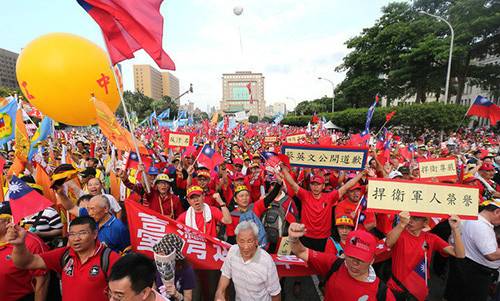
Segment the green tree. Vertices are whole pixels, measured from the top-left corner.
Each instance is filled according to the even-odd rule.
[[[5,97],[10,96],[16,94],[20,96],[22,96],[23,95],[20,89],[15,89],[7,87],[1,86],[0,87],[0,97]]]
[[[372,27],[363,29],[361,34],[347,41],[345,45],[352,50],[343,60],[337,71],[346,71],[346,78],[337,88],[337,94],[342,94],[345,100],[357,107],[370,105],[376,94],[384,95],[390,100],[416,95],[417,102],[425,102],[429,92],[437,99],[444,91],[450,39],[450,30],[444,22],[440,22],[435,18],[420,14],[419,11],[423,11],[446,18],[455,29],[455,47],[452,66],[452,77],[457,79],[456,84],[451,90],[460,101],[466,78],[470,78],[472,83],[477,84],[489,89],[499,90],[500,65],[482,66],[473,63],[474,60],[481,59],[490,54],[499,53],[500,3],[494,0],[418,0],[411,4],[394,2],[381,9],[383,14]]]
[[[140,92],[124,91],[123,96],[129,114],[135,113],[139,121],[141,121],[150,115],[153,110],[152,108],[152,104],[155,100],[146,96]],[[124,118],[123,105],[122,107],[121,103],[116,112],[117,116]]]

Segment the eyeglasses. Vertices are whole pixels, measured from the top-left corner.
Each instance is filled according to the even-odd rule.
[[[80,237],[85,236],[91,233],[88,231],[81,231],[79,232],[69,232],[68,235],[69,238],[77,238],[75,237],[82,238]]]
[[[124,294],[122,293],[114,293],[108,288],[104,290],[104,294],[106,295],[109,300],[118,301],[125,301],[129,299],[134,296],[138,295],[139,294],[134,294],[130,296],[124,296]]]

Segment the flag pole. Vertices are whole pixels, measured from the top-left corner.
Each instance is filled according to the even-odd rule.
[[[113,74],[114,79],[118,90],[121,103],[123,107],[127,123],[131,132],[131,136],[135,149],[137,156],[138,154],[139,163],[144,166],[136,139],[135,134],[135,129],[132,123],[131,123],[126,104],[125,103],[122,92],[123,92],[118,81],[112,61],[109,52],[106,41],[104,38],[104,34],[101,29],[101,32],[106,50],[106,52],[109,63],[110,68]],[[147,175],[145,170],[143,168],[143,176],[145,180],[145,186],[147,193],[150,193],[150,188],[149,183],[147,180]]]
[[[386,120],[379,130],[375,135],[376,138],[378,135],[382,130],[388,122],[387,120]]]

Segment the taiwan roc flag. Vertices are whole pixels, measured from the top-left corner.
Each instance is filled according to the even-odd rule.
[[[53,203],[42,195],[35,191],[30,187],[26,183],[13,175],[9,185],[9,196],[11,209],[13,218],[15,223],[17,223],[23,218],[34,214],[48,207],[52,206]]]
[[[200,153],[198,158],[198,162],[209,169],[212,170],[218,165],[224,162],[224,158],[213,149],[210,145],[206,144],[202,149]]]
[[[403,284],[414,297],[418,300],[425,300],[428,293],[428,290],[426,280],[427,267],[426,267],[424,258],[422,258],[415,266],[413,270],[409,273],[405,280]]]

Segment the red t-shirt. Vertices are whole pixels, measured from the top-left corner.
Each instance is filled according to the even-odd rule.
[[[105,291],[108,287],[106,279],[101,269],[100,259],[102,251],[104,250],[104,245],[97,242],[98,244],[93,256],[89,258],[86,262],[82,264],[78,256],[71,248],[67,247],[59,248],[40,255],[49,269],[53,270],[61,275],[63,301],[79,301],[83,300],[94,301],[108,301]],[[112,251],[109,259],[108,276],[114,263],[119,259],[119,255]],[[70,259],[64,267],[61,266],[61,258],[67,248],[69,248]]]
[[[203,232],[214,237],[217,236],[217,223],[222,220],[223,216],[221,210],[218,209],[212,206],[209,206],[212,216],[211,220],[207,223],[205,223],[203,212],[195,212],[195,221],[199,231]],[[181,214],[177,219],[177,221],[186,224],[186,215],[187,211]]]
[[[166,216],[173,218],[175,218],[181,214],[184,210],[181,202],[178,196],[173,194],[169,194],[164,198],[160,198],[160,193],[155,190],[150,194],[147,195],[147,204],[149,208]],[[172,212],[172,207],[173,209],[173,215]],[[161,207],[160,205],[161,202]]]
[[[226,234],[229,236],[234,236],[235,234],[235,229],[239,222],[240,218],[240,216],[235,216],[231,215],[232,220],[231,224],[226,225]],[[264,201],[265,200],[261,199],[254,203],[253,208],[253,212],[254,212],[256,216],[260,218],[267,208],[265,206]]]
[[[408,275],[413,274],[412,272],[424,257],[424,251],[423,247],[427,242],[427,275],[430,275],[429,268],[433,252],[437,251],[444,256],[448,255],[442,250],[449,245],[449,244],[436,235],[428,232],[423,232],[417,237],[404,230],[393,247],[391,248],[392,252],[392,275],[405,285],[406,288],[412,292],[412,286],[418,282],[412,281],[413,285],[406,285],[405,283]],[[390,279],[387,284],[389,288],[398,291],[403,291]],[[424,286],[422,289],[426,289]]]
[[[376,300],[376,297],[380,280],[378,277],[372,282],[363,282],[355,279],[350,276],[344,263],[342,264],[338,270],[330,276],[325,285],[325,301],[331,301],[336,300],[343,301]],[[326,276],[337,257],[326,253],[309,250],[308,253],[308,265],[320,275]],[[396,301],[391,291],[388,288],[386,296],[386,300],[391,301]]]
[[[329,238],[325,246],[325,250],[324,253],[331,254],[338,256],[340,255],[334,242],[332,238]],[[340,246],[342,249],[342,253],[343,255],[343,250],[345,247],[345,243],[339,242],[338,242]]]
[[[330,236],[332,224],[332,211],[331,207],[339,200],[339,194],[337,189],[329,193],[322,193],[319,199],[314,198],[312,192],[299,187],[297,195],[302,204],[302,222],[305,226],[307,230],[306,235],[308,237],[318,239],[323,239]]]
[[[344,215],[353,218],[354,223],[356,224],[356,220],[358,217],[361,210],[361,208],[358,208],[358,214],[354,217],[351,215],[356,209],[357,204],[354,203],[350,201],[346,198],[345,198],[339,203],[338,203],[335,209],[335,217],[336,219]],[[358,225],[358,229],[361,229],[366,230],[363,224],[373,224],[376,222],[375,218],[375,214],[376,213],[365,210],[364,213],[366,217],[362,225],[360,222]]]
[[[32,281],[34,277],[44,275],[48,272],[45,270],[31,270],[19,269],[15,267],[12,261],[12,255],[13,247],[9,244],[0,247],[0,300],[5,301],[15,301],[33,292]],[[49,250],[46,244],[39,238],[35,235],[28,232],[25,240],[27,249],[33,254],[40,254]]]

